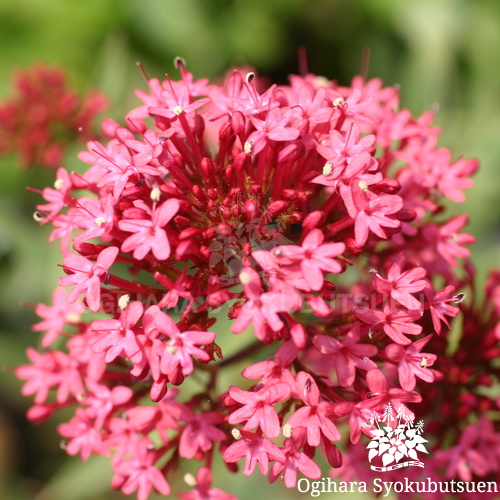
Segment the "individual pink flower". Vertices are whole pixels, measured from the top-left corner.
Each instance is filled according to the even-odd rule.
[[[434,246],[439,254],[452,266],[458,266],[457,258],[463,259],[470,256],[470,250],[462,246],[465,245],[475,243],[475,238],[471,235],[467,233],[459,233],[458,231],[467,224],[468,218],[466,215],[460,215],[452,218],[445,224],[440,227],[433,224],[429,224],[424,227],[423,232],[424,237]]]
[[[234,425],[246,421],[243,430],[251,430],[260,427],[265,435],[271,438],[276,438],[280,433],[280,424],[278,416],[274,408],[275,404],[288,398],[290,394],[290,386],[284,382],[263,387],[256,392],[244,391],[235,386],[231,386],[229,390],[229,394],[232,399],[243,405],[234,411],[229,415],[228,422]]]
[[[306,443],[306,429],[303,427],[297,427],[292,432],[291,436],[284,440],[283,449],[286,457],[285,461],[277,460],[273,465],[270,473],[269,480],[272,483],[281,476],[287,488],[295,488],[297,480],[297,474],[299,471],[307,477],[311,479],[319,479],[321,476],[321,470],[317,464],[308,456],[304,452],[300,451]]]
[[[120,319],[96,320],[91,323],[91,330],[97,335],[91,348],[97,353],[105,353],[105,359],[106,363],[110,363],[118,356],[134,359],[140,358],[140,350],[138,345],[134,328],[142,316],[144,308],[141,302],[136,301],[127,305],[120,315]]]
[[[189,484],[195,487],[194,489],[188,492],[178,494],[178,497],[184,500],[236,500],[238,498],[217,488],[211,488],[213,478],[209,467],[200,467],[197,472],[195,484]]]
[[[374,410],[390,403],[397,410],[402,403],[411,402],[420,402],[422,399],[421,395],[415,392],[397,388],[390,387],[385,376],[380,369],[373,369],[368,371],[366,379],[369,391],[368,395],[368,399],[362,401],[358,403],[359,409],[364,409],[368,408]]]
[[[85,230],[73,238],[74,243],[79,243],[90,240],[94,238],[101,237],[106,241],[106,236],[110,233],[114,225],[114,201],[112,196],[108,195],[100,200],[96,200],[91,198],[85,199],[80,199],[77,206],[72,214],[72,220],[74,227]]]
[[[174,377],[178,370],[184,377],[193,371],[193,356],[203,362],[209,361],[210,357],[208,353],[198,346],[211,344],[215,338],[215,332],[197,331],[185,331],[181,332],[178,327],[168,315],[163,312],[156,306],[152,306],[148,309],[149,313],[155,318],[148,328],[156,329],[168,338],[160,363],[160,369],[162,373]]]
[[[166,232],[163,228],[175,215],[179,209],[179,203],[177,199],[169,199],[164,202],[153,210],[151,215],[151,219],[127,219],[118,221],[118,227],[123,231],[134,233],[123,242],[121,249],[124,252],[129,252],[133,250],[134,259],[142,260],[151,251],[158,260],[166,260],[170,255],[170,246]]]
[[[84,305],[80,300],[70,304],[67,299],[67,293],[65,289],[61,288],[56,288],[52,295],[52,306],[48,306],[44,304],[38,304],[35,309],[36,314],[44,320],[32,326],[33,331],[46,331],[41,342],[42,347],[46,347],[56,340],[62,333],[66,324],[73,324],[78,322],[85,309]]]
[[[388,271],[386,280],[376,273],[373,284],[376,290],[382,293],[386,293],[409,310],[417,310],[422,308],[422,303],[411,294],[424,290],[427,282],[423,279],[426,275],[425,269],[420,267],[414,267],[406,271],[403,271],[406,260],[404,254],[400,254],[391,266]]]
[[[267,475],[269,467],[269,460],[277,460],[286,461],[286,457],[281,449],[277,447],[274,443],[258,434],[242,430],[236,433],[242,435],[240,439],[230,445],[225,451],[223,455],[224,462],[233,463],[238,461],[242,458],[246,458],[245,466],[242,473],[248,476],[253,473],[258,462],[262,475]]]
[[[137,500],[147,500],[152,489],[164,495],[169,495],[170,491],[170,486],[165,477],[155,465],[154,465],[158,458],[158,453],[151,445],[150,439],[142,439],[137,445],[130,458],[117,461],[113,463],[113,470],[115,475],[112,481],[112,487],[121,489],[123,493],[130,494],[137,490]]]
[[[68,293],[68,301],[71,303],[75,302],[81,295],[85,293],[87,302],[91,311],[98,312],[100,305],[101,281],[105,280],[109,269],[115,260],[118,253],[118,248],[113,246],[106,248],[100,252],[95,263],[93,263],[81,255],[74,253],[65,254],[63,267],[72,273],[65,277],[59,278],[59,285],[64,286],[77,285]]]
[[[95,426],[95,420],[88,410],[81,408],[77,408],[75,415],[69,422],[58,425],[58,432],[62,437],[68,439],[64,443],[64,449],[70,455],[76,455],[80,452],[81,460],[85,461],[93,454],[108,455],[107,449],[104,445],[99,426]]]
[[[356,374],[356,368],[364,370],[368,370],[377,367],[376,363],[368,358],[375,356],[379,350],[373,345],[359,343],[360,337],[360,325],[357,321],[341,341],[332,336],[326,335],[316,335],[313,340],[314,346],[323,354],[328,355],[336,371],[339,384],[342,388],[350,385],[354,382]]]
[[[250,146],[250,154],[255,155],[262,151],[266,144],[266,139],[274,141],[287,141],[296,139],[300,136],[300,131],[289,124],[293,114],[293,109],[282,110],[278,108],[274,108],[269,111],[265,120],[262,120],[252,116],[250,119],[256,130],[248,138],[247,142]]]
[[[340,440],[341,436],[337,428],[330,418],[335,416],[335,404],[325,401],[320,401],[320,393],[316,383],[312,377],[305,372],[299,372],[296,377],[296,385],[298,394],[305,404],[294,412],[289,418],[286,423],[294,429],[297,427],[304,427],[307,431],[307,443],[311,446],[318,446],[320,443],[320,438],[322,434],[332,441],[336,441]]]
[[[370,231],[383,240],[389,237],[385,228],[396,231],[401,227],[401,223],[396,217],[390,217],[400,211],[403,206],[403,202],[402,198],[396,195],[389,194],[385,195],[378,195],[367,189],[366,182],[353,179],[350,185],[341,190],[342,197],[349,215],[354,219],[355,229],[355,238],[357,246],[362,246],[367,242]]]
[[[416,385],[416,377],[430,383],[434,381],[435,377],[434,371],[427,368],[433,365],[436,360],[437,356],[431,353],[422,353],[421,351],[434,335],[430,334],[424,338],[416,341],[406,348],[396,344],[391,344],[385,347],[385,352],[389,360],[398,363],[398,368],[399,380],[402,388],[407,391],[412,391]]]
[[[446,316],[452,318],[457,316],[459,312],[458,308],[451,305],[450,302],[459,303],[465,296],[460,294],[453,296],[456,287],[450,285],[435,293],[427,287],[425,290],[426,294],[430,295],[429,308],[430,310],[434,328],[437,334],[440,334],[442,328],[441,321],[446,325],[448,329],[452,329]]]
[[[288,295],[278,292],[261,292],[261,281],[257,273],[252,268],[245,268],[239,273],[240,280],[243,286],[247,300],[240,309],[238,316],[232,327],[233,333],[242,333],[252,322],[258,339],[262,339],[266,338],[265,325],[268,324],[274,332],[280,331],[284,325],[278,313],[292,310],[296,305],[294,299]]]
[[[414,322],[422,317],[419,311],[403,310],[398,309],[393,310],[390,303],[385,303],[382,310],[371,309],[367,307],[355,307],[355,315],[364,322],[369,324],[374,329],[381,327],[386,334],[395,342],[402,345],[409,345],[412,341],[405,335],[419,335],[422,331],[422,326]]]
[[[186,423],[181,435],[179,446],[179,455],[190,460],[195,457],[199,451],[206,452],[214,447],[215,443],[223,441],[226,437],[226,433],[216,426],[224,422],[224,418],[219,412],[207,412],[196,415],[190,408],[184,407],[179,417],[180,421]]]
[[[322,288],[324,279],[323,273],[328,272],[337,274],[342,272],[343,268],[341,264],[332,258],[342,254],[345,250],[345,243],[323,243],[324,239],[323,233],[318,229],[313,229],[304,239],[301,246],[293,245],[285,245],[279,246],[274,250],[275,255],[282,256],[294,263],[299,263],[304,279],[310,287],[310,289],[316,291]]]
[[[332,171],[329,175],[333,177],[338,177],[342,172],[346,165],[351,162],[354,157],[370,149],[374,144],[376,139],[374,135],[367,135],[360,139],[361,130],[358,124],[353,122],[347,131],[342,133],[335,129],[331,129],[329,135],[330,144],[328,146],[318,143],[317,150],[327,161],[331,166]]]

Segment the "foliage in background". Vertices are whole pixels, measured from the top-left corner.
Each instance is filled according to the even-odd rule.
[[[463,210],[471,215],[469,230],[478,237],[473,259],[483,275],[500,253],[497,162],[500,146],[495,131],[500,129],[500,73],[496,70],[500,55],[500,3],[495,0],[360,0],[324,0],[316,3],[303,0],[231,0],[86,0],[3,0],[0,4],[0,101],[9,94],[11,72],[39,61],[63,66],[68,69],[70,86],[81,93],[98,86],[111,97],[112,114],[118,118],[137,103],[130,89],[145,86],[134,62],[141,59],[150,77],[160,76],[174,57],[182,54],[195,76],[217,77],[230,64],[251,64],[262,74],[284,83],[287,74],[298,71],[297,46],[306,46],[310,70],[346,84],[360,69],[362,49],[371,48],[369,76],[382,78],[386,84],[402,84],[402,104],[417,114],[436,102],[440,107],[436,122],[444,126],[443,143],[455,151],[480,158],[481,167]],[[59,274],[57,248],[46,243],[48,233],[33,223],[31,215],[40,198],[24,187],[41,188],[53,182],[53,173],[37,169],[22,171],[12,157],[0,158],[0,286],[3,294],[0,309],[0,365],[15,365],[24,362],[24,347],[34,339],[30,328],[36,316],[19,303],[48,301],[53,283]],[[109,476],[97,479],[90,490],[81,464],[68,463],[47,483],[63,458],[48,428],[26,429],[21,424],[27,403],[18,397],[19,385],[12,376],[0,377],[3,397],[0,432],[0,475],[5,476],[0,491],[8,499],[30,499],[41,484],[48,484],[44,499],[111,498],[99,493],[99,484],[105,492]],[[77,146],[66,154],[67,169],[82,169],[76,157]],[[105,473],[98,463],[93,470]],[[279,485],[270,491],[279,494]]]

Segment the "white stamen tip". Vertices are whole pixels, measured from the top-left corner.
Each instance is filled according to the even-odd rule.
[[[363,191],[367,191],[368,189],[368,184],[364,181],[360,180],[362,181],[359,181],[358,185]]]
[[[158,187],[154,187],[151,191],[150,196],[151,200],[155,202],[157,202],[160,200],[161,192],[159,188]]]
[[[247,285],[251,283],[251,279],[249,273],[245,271],[241,271],[239,275],[240,282],[244,285]]]
[[[255,77],[255,73],[253,72],[249,72],[248,74],[247,72],[245,79],[247,83],[251,83],[252,81]]]
[[[244,145],[244,152],[247,154],[251,154],[253,146],[253,142],[249,140],[250,141],[246,141]]]
[[[121,296],[120,297],[118,301],[118,305],[120,309],[120,310],[124,310],[128,305],[130,301],[130,295],[126,294]]]
[[[233,428],[231,432],[232,435],[234,439],[238,440],[242,439],[242,435],[239,429],[235,428]]]
[[[39,211],[35,211],[33,214],[33,219],[37,222],[42,222],[44,220],[44,216]]]
[[[104,224],[106,223],[106,219],[102,216],[100,216],[95,219],[95,223],[100,227]]]
[[[341,97],[337,97],[333,102],[333,106],[336,107],[340,106],[344,104],[345,104],[345,102],[344,98]]]
[[[54,182],[54,186],[56,190],[61,190],[64,185],[64,180],[62,179],[58,179]]]
[[[289,438],[291,437],[293,428],[292,427],[290,424],[285,424],[282,430],[284,437]]]
[[[333,170],[333,165],[329,162],[324,165],[322,172],[324,176],[327,176],[331,174]]]
[[[186,473],[184,476],[184,480],[187,485],[194,488],[196,485],[197,484],[196,481],[195,477],[190,473]]]
[[[176,106],[172,108],[172,112],[178,116],[182,114],[183,112],[183,108],[179,105]]]

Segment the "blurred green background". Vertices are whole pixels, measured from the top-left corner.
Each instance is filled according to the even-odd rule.
[[[145,84],[134,62],[141,61],[150,77],[174,73],[172,60],[181,55],[196,78],[221,76],[232,65],[248,64],[282,84],[289,73],[298,73],[298,47],[306,47],[310,71],[347,84],[360,69],[363,49],[371,49],[369,77],[381,77],[387,85],[401,84],[402,105],[417,115],[437,103],[439,107],[437,122],[443,129],[441,144],[450,148],[454,156],[477,157],[482,161],[475,188],[467,192],[468,202],[451,210],[470,213],[469,231],[478,238],[472,257],[483,280],[488,267],[498,265],[500,250],[499,166],[500,150],[500,2],[494,0],[49,0],[1,0],[0,5],[0,101],[11,94],[10,73],[39,61],[67,68],[69,85],[81,93],[97,86],[112,99],[107,114],[119,120],[137,101],[132,90]],[[25,421],[24,414],[31,401],[19,395],[21,384],[8,369],[25,361],[24,347],[38,342],[38,335],[29,330],[36,318],[33,311],[19,304],[48,301],[60,272],[56,264],[61,262],[58,243],[47,243],[49,227],[40,228],[31,217],[40,197],[25,189],[26,185],[39,189],[53,184],[54,172],[41,168],[21,169],[13,156],[0,159],[0,365],[8,370],[0,375],[0,498],[8,500],[106,500],[124,498],[109,489],[110,468],[105,460],[96,459],[82,465],[77,458],[69,458],[60,450],[54,422],[35,427]],[[215,484],[245,500],[256,497],[256,491],[268,498],[300,498],[305,494],[287,491],[280,484],[269,485],[264,478],[220,475]],[[68,153],[65,164],[70,170],[78,163],[75,154],[82,146],[75,145]]]

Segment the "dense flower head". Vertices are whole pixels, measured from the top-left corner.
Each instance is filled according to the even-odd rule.
[[[66,83],[65,73],[62,69],[50,67],[39,63],[24,71],[20,71],[15,75],[14,82],[16,94],[0,104],[0,154],[15,152],[24,166],[40,165],[53,168],[61,166],[66,145],[77,137],[80,127],[88,131],[94,119],[105,108],[106,100],[103,94],[95,91],[81,97],[69,89]]]
[[[260,472],[292,489],[299,473],[316,480],[321,474],[317,461],[323,451],[329,464],[350,479],[359,469],[349,457],[356,456],[362,435],[372,436],[371,417],[388,405],[434,419],[430,446],[460,449],[460,458],[450,450],[426,462],[434,477],[456,477],[469,459],[474,478],[500,474],[500,459],[492,444],[500,438],[499,421],[486,415],[499,404],[482,389],[498,377],[500,307],[499,274],[493,274],[486,290],[494,306],[480,319],[480,305],[463,300],[465,290],[473,290],[471,265],[459,272],[473,238],[463,231],[465,216],[445,217],[444,201],[462,202],[478,162],[462,159],[453,162],[449,151],[438,146],[430,112],[415,119],[408,110],[400,109],[398,90],[358,77],[345,87],[310,74],[290,77],[290,84],[264,87],[255,74],[233,69],[222,82],[196,81],[178,58],[179,79],[148,79],[149,91],[136,91],[143,104],[129,112],[123,126],[109,119],[102,124],[108,142],[90,141],[79,158],[90,166],[82,175],[58,169],[56,185],[43,191],[45,202],[37,207],[44,222],[55,226],[51,239],[61,238],[63,258],[60,286],[74,288],[54,295],[54,305],[37,308],[42,320],[33,329],[45,330],[42,353],[29,349],[30,364],[17,368],[17,376],[26,381],[23,394],[36,396],[32,419],[39,422],[60,408],[75,407],[74,418],[58,427],[70,454],[111,456],[114,487],[145,500],[152,490],[169,495],[169,475],[181,458],[200,462],[198,474],[187,482],[195,489],[180,498],[233,498],[212,485],[212,460],[219,454],[232,472],[242,465],[244,476]],[[447,349],[451,321],[463,308],[467,312],[456,350]],[[218,374],[227,366],[244,362],[242,378],[222,388]],[[461,432],[480,418],[489,423],[484,436],[458,441]],[[225,351],[231,334],[242,348],[228,357]],[[488,452],[488,467],[475,457]]]

